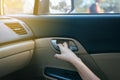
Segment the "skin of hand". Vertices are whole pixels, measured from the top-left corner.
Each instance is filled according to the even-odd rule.
[[[72,63],[74,63],[72,62],[76,60],[79,59],[75,54],[75,53],[72,52],[68,47],[67,43],[65,42],[62,44],[58,44],[58,46],[60,49],[61,54],[55,54],[55,57],[62,60]]]
[[[82,61],[82,60],[75,55],[76,54],[72,52],[68,47],[67,43],[66,42],[62,44],[58,44],[58,45],[60,49],[61,54],[55,54],[55,57],[62,60],[72,63],[76,68],[77,69],[79,74],[82,78],[84,80],[100,80],[100,78],[95,75]]]

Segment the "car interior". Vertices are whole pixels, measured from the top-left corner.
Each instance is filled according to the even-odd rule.
[[[75,1],[79,1],[80,3],[80,0],[63,0],[63,2],[59,2],[59,4],[63,4],[64,1],[69,2],[67,10],[65,6],[64,12],[62,6],[61,10],[61,14],[58,10],[52,10],[52,9],[53,8],[58,9],[58,7],[54,6],[52,6],[52,8],[48,8],[50,7],[48,6],[55,2],[55,0],[34,0],[33,13],[34,14],[9,14],[7,13],[13,11],[20,12],[15,9],[10,11],[11,6],[6,7],[8,3],[13,5],[12,3],[7,0],[0,0],[1,7],[0,15],[1,13],[0,20],[0,80],[82,80],[81,75],[80,77],[76,69],[73,65],[69,63],[55,58],[54,55],[57,54],[55,53],[60,54],[60,50],[57,44],[66,42],[68,45],[69,49],[71,49],[88,67],[93,72],[102,80],[119,80],[120,78],[120,36],[120,17],[119,13],[116,12],[112,13],[86,13],[74,13],[76,5]],[[13,2],[16,1],[21,1],[19,0],[13,0]],[[86,0],[81,0],[85,3]],[[53,14],[49,12],[51,10]],[[28,1],[33,1],[31,0],[25,0]],[[54,1],[52,2],[50,4],[50,1]],[[116,0],[111,0],[114,1],[118,1]],[[58,14],[54,13],[58,12]],[[106,6],[106,9],[108,10]],[[9,8],[7,9],[4,8]]]

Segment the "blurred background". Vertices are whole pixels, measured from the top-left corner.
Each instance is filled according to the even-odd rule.
[[[70,10],[71,12],[71,13],[91,13],[89,12],[89,8],[94,2],[95,4],[95,0],[72,0],[74,1],[70,0],[38,0],[43,4],[43,8],[47,5],[49,8],[49,14],[53,14],[66,13],[70,13]],[[32,14],[33,12],[35,0],[3,0],[4,2],[4,14],[19,14],[17,13],[22,14]],[[99,2],[100,8],[102,9],[101,13],[120,13],[120,1],[118,0],[101,0],[103,1]],[[73,8],[73,3],[74,5],[74,9],[72,11],[71,10]],[[48,3],[43,3],[46,1],[48,1]]]

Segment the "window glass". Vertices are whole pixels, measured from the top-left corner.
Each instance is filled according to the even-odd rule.
[[[120,0],[74,0],[74,7],[75,7],[73,11],[71,12],[74,13],[120,13]]]
[[[4,14],[24,14],[22,13],[28,14],[32,14],[33,13],[34,5],[34,0],[4,0]]]
[[[71,0],[39,0],[40,4],[39,2],[39,14],[65,14],[70,12],[72,8]]]
[[[49,0],[49,11],[52,15],[53,14],[59,13],[57,14],[62,13],[69,13],[70,12],[72,7],[71,2],[71,0]]]
[[[38,14],[60,14],[75,13],[120,13],[120,1],[118,0],[38,0],[40,1],[38,10]],[[31,14],[33,13],[34,5],[35,0],[4,0],[4,14]],[[70,3],[73,2],[75,3]],[[72,9],[72,13],[71,11]]]

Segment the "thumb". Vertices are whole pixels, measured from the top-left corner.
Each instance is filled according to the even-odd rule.
[[[59,59],[60,55],[61,54],[55,54],[54,57]]]

